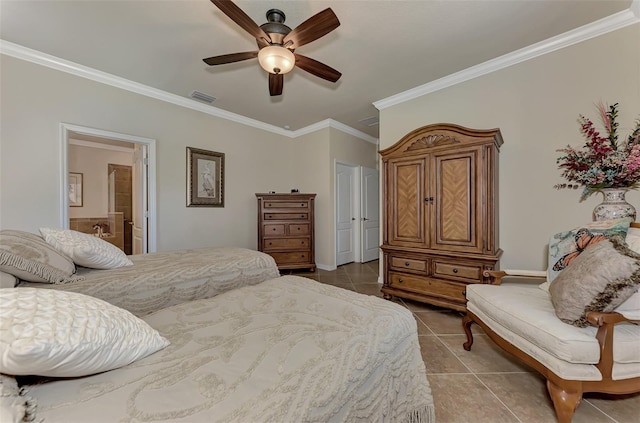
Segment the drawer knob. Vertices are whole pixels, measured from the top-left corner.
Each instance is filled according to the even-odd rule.
[[[457,273],[456,274],[458,273],[458,269],[457,268],[453,268],[452,272],[453,270],[453,273]]]
[[[276,228],[271,229],[274,231],[276,231]]]
[[[411,264],[408,262],[409,261],[405,262],[405,266],[409,266]]]
[[[402,277],[401,279],[400,277],[398,280],[399,283],[402,283],[403,281]]]
[[[465,296],[466,296],[466,290],[464,290],[463,292],[462,290],[462,295]]]
[[[296,229],[299,231],[302,229],[299,227]]]
[[[272,218],[272,215],[267,216],[270,218]]]
[[[269,242],[269,245],[272,245],[272,242]]]
[[[304,207],[306,205],[303,203],[301,203],[301,207]]]
[[[306,217],[304,215],[300,215],[301,219],[302,218]]]

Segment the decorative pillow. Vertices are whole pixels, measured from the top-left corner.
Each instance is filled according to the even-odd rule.
[[[78,293],[37,288],[0,289],[0,372],[13,375],[35,375],[57,377],[77,377],[106,371],[124,366],[164,348],[170,343],[145,322],[127,311],[99,299]]]
[[[18,281],[18,279],[13,275],[0,271],[0,288],[13,288],[17,285]]]
[[[640,255],[627,248],[622,237],[616,236],[593,245],[574,259],[556,278],[550,285],[549,292],[556,314],[562,321],[580,327],[585,327],[589,325],[585,317],[588,311],[599,311],[610,312],[627,300],[637,291],[640,285]]]
[[[35,403],[30,397],[24,396],[24,392],[19,388],[15,377],[6,375],[0,374],[0,422],[12,423],[19,422],[32,422],[35,416]]]
[[[627,235],[625,241],[628,245],[630,249],[637,253],[640,253],[640,228],[630,227],[628,230]]]
[[[620,235],[624,238],[629,228],[632,218],[624,218],[593,222],[574,229],[556,234],[549,240],[549,252],[547,274],[547,281],[552,282],[563,269],[567,267],[569,263],[589,247],[615,235]]]
[[[76,270],[73,261],[47,243],[39,236],[28,232],[13,230],[1,230],[0,235],[0,271],[8,273],[20,279],[33,282],[56,283],[69,283],[82,278],[73,276]]]
[[[40,231],[45,241],[58,250],[67,255],[72,259],[75,264],[89,268],[102,269],[110,269],[128,266],[133,264],[127,257],[122,250],[111,244],[95,236],[71,230],[50,228],[40,228]]]

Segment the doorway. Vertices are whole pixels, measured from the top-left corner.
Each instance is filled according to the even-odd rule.
[[[105,240],[132,254],[141,254],[156,251],[155,140],[141,137],[66,124],[61,124],[62,198],[61,205],[62,227],[78,230],[89,233],[94,227],[97,236],[103,236]],[[78,203],[69,204],[69,173],[80,175],[79,168],[85,170],[82,180],[83,197],[87,200],[78,208]],[[119,201],[114,202],[115,198],[128,196],[129,200],[116,209]],[[83,153],[78,163],[78,157],[69,157],[82,147]],[[102,163],[108,161],[119,156],[120,163]],[[121,175],[126,175],[127,168],[130,174],[125,178],[116,177],[119,168]],[[96,162],[105,166],[98,165],[96,170],[87,164]]]
[[[336,260],[336,266],[352,262],[366,262],[379,259],[379,170],[340,163],[336,163],[335,172],[335,182]]]

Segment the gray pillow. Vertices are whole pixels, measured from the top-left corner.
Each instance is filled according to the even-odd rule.
[[[18,279],[13,275],[0,271],[0,288],[13,288],[17,285]]]
[[[54,283],[66,283],[75,281],[79,278],[74,276],[76,268],[72,260],[45,242],[42,237],[28,232],[13,230],[1,230],[0,235],[0,271],[10,274],[20,279],[33,282]]]
[[[0,374],[0,422],[32,422],[35,417],[36,402],[31,398],[24,395],[24,391],[18,387],[15,377],[8,375]]]
[[[550,284],[549,291],[556,314],[563,322],[579,327],[585,327],[589,325],[585,314],[590,311],[599,311],[608,312],[612,311],[635,293],[640,286],[640,255],[629,249],[625,243],[623,237],[615,236],[610,239],[602,241],[588,248],[572,261]]]

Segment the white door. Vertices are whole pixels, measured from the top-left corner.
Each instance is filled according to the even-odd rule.
[[[148,252],[147,240],[148,220],[148,214],[147,175],[148,151],[147,145],[141,144],[135,144],[134,150],[133,173],[133,203],[132,254],[144,254]]]
[[[355,261],[355,225],[354,192],[355,168],[347,166],[337,163],[335,179],[336,183],[336,266]]]
[[[378,170],[362,167],[361,172],[361,239],[361,262],[366,262],[379,259],[379,174]]]

